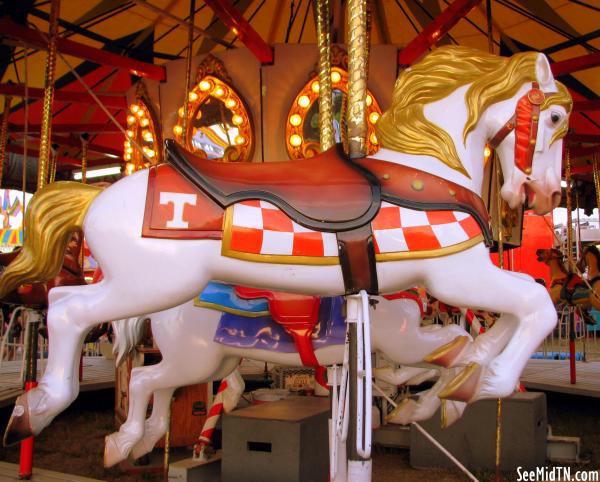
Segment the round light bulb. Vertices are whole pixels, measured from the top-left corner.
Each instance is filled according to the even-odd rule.
[[[235,100],[230,98],[231,99],[227,99],[225,103],[226,106],[231,109],[235,107],[237,104]]]
[[[367,95],[366,100],[366,105],[369,106],[372,104],[373,100],[371,96],[372,95]]]
[[[126,133],[127,136],[131,138],[134,136],[134,131],[132,130],[127,130]]]
[[[183,130],[182,126],[178,125],[175,125],[173,128],[173,130],[174,134],[179,135],[181,135],[183,131]]]
[[[378,145],[378,140],[375,134],[376,133],[372,133],[369,138],[372,144],[374,145]]]
[[[369,119],[372,124],[378,123],[377,122],[380,116],[378,112],[373,112],[369,115]]]
[[[213,94],[214,96],[219,97],[223,96],[225,92],[223,88],[219,86],[214,89]]]
[[[313,81],[311,85],[311,89],[314,93],[318,93],[320,88],[319,83],[318,81]]]
[[[310,104],[310,100],[308,96],[304,95],[303,95],[298,98],[298,105],[303,108],[307,108]]]
[[[133,115],[129,115],[127,118],[127,123],[131,125],[131,124],[135,123],[136,119],[137,118]]]
[[[245,138],[243,136],[239,135],[235,137],[235,142],[237,145],[241,145],[242,144],[245,142]]]
[[[209,90],[211,87],[211,83],[208,81],[204,80],[200,82],[199,85],[200,90],[205,91]]]
[[[134,113],[137,113],[139,111],[140,107],[140,106],[136,104],[132,104],[130,107],[130,111]]]
[[[298,126],[302,123],[302,117],[298,114],[293,114],[290,118],[289,120],[290,124],[297,127]]]
[[[290,138],[290,144],[295,147],[297,147],[301,145],[302,144],[302,140],[301,136],[297,134],[293,134]]]
[[[242,116],[238,115],[234,115],[232,118],[232,123],[237,126],[242,124],[244,119],[243,118]]]
[[[139,108],[141,109],[137,110],[135,114],[139,117],[140,117],[140,118],[144,116],[144,112],[143,109]]]
[[[331,79],[333,83],[337,83],[340,82],[341,78],[341,74],[338,72],[337,71],[333,71],[331,74]]]
[[[147,127],[149,124],[149,119],[145,117],[143,117],[140,121],[140,125],[143,127]]]
[[[193,102],[197,100],[198,99],[198,95],[197,93],[192,91],[193,92],[190,92],[188,97],[190,102]]]

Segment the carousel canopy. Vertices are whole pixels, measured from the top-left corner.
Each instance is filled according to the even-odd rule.
[[[163,80],[166,74],[164,63],[186,56],[190,0],[98,0],[94,1],[62,0],[60,5],[58,50],[61,54],[57,61],[51,140],[57,152],[57,177],[81,166],[81,134],[89,134],[89,165],[123,163],[123,134],[89,95],[77,76],[102,100],[108,112],[125,128],[127,115],[125,93],[140,77]],[[494,51],[506,55],[525,50],[538,50],[548,55],[560,80],[568,86],[576,103],[568,139],[580,177],[591,180],[590,160],[600,147],[600,8],[595,0],[491,0],[490,4]],[[0,71],[2,75],[0,94],[14,94],[9,121],[9,142],[3,182],[5,186],[20,186],[25,121],[24,84],[28,85],[28,185],[31,190],[35,183],[42,108],[47,39],[51,1],[3,1],[0,34]],[[274,61],[271,46],[277,43],[317,43],[313,0],[212,0],[195,2],[193,54],[197,55],[245,46],[264,64]],[[488,26],[485,0],[371,0],[371,43],[398,45],[400,69],[405,59],[412,61],[427,51],[429,40],[436,45],[457,44],[488,50]],[[344,22],[345,0],[332,0],[331,5],[334,42],[345,44]]]

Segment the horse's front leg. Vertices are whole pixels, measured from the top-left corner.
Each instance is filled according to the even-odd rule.
[[[431,265],[438,265],[428,273],[428,289],[439,299],[456,306],[469,306],[503,315],[489,331],[477,338],[463,358],[471,363],[451,384],[451,389],[443,392],[439,396],[464,401],[508,396],[513,392],[522,371],[530,356],[557,323],[556,310],[545,288],[527,278],[521,277],[499,269],[491,263],[486,249],[481,245],[461,253],[441,259]],[[480,366],[480,360],[489,361],[487,366]],[[500,353],[490,360],[490,354]],[[477,269],[467,269],[472,266]]]
[[[53,420],[55,416],[63,410],[77,397],[79,389],[79,365],[83,341],[88,331],[99,322],[88,309],[87,311],[80,295],[82,289],[95,289],[95,287],[66,287],[56,288],[51,291],[47,320],[49,339],[52,340],[45,372],[37,387],[19,396],[15,403],[15,407],[5,433],[4,440],[5,445],[10,445],[32,435],[36,435]]]

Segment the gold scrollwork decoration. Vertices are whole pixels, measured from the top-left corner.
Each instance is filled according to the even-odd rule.
[[[289,157],[293,159],[298,159],[312,157],[320,152],[318,118],[318,107],[319,83],[317,74],[315,72],[295,98],[289,111],[286,123],[286,145]],[[337,142],[341,140],[340,131],[343,120],[342,116],[344,99],[348,94],[348,72],[342,67],[336,65],[331,67],[331,76],[334,99],[334,129]],[[373,94],[369,90],[366,99],[368,131],[367,142],[367,154],[373,154],[380,148],[375,132],[375,125],[381,115],[381,109]],[[338,47],[332,55],[332,63],[338,63],[347,64],[347,54]]]
[[[198,68],[195,84],[188,93],[189,104],[188,113],[189,118],[187,123],[188,129],[185,146],[189,150],[202,157],[230,162],[245,161],[251,160],[254,147],[254,138],[251,117],[243,99],[233,86],[222,62],[212,55],[208,55]],[[179,122],[174,126],[173,131],[176,140],[183,144],[184,109],[182,106],[178,111]]]
[[[136,171],[162,162],[162,142],[159,122],[151,103],[144,84],[140,81],[137,86],[135,100],[129,107],[127,113],[127,124],[126,139],[124,142],[124,153],[123,157],[126,162],[125,170],[125,174],[129,175]],[[141,148],[142,152],[137,146]]]

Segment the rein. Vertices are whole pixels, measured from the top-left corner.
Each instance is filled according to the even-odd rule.
[[[491,148],[496,149],[511,132],[515,129],[515,150],[514,157],[516,166],[527,175],[531,174],[533,158],[536,146],[540,111],[540,107],[545,98],[545,94],[540,90],[538,82],[532,82],[532,88],[523,96],[518,101],[515,109],[515,113],[493,137],[488,143]]]

